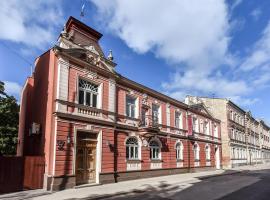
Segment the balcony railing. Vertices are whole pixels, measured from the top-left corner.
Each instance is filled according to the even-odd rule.
[[[160,124],[159,123],[159,118],[155,116],[151,115],[144,115],[146,116],[142,117],[140,125],[142,127],[155,128],[159,128]]]

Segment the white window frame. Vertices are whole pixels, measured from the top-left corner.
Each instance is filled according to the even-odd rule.
[[[194,131],[198,133],[199,131],[199,119],[196,117],[192,117],[192,119],[193,131]]]
[[[135,97],[127,94],[126,96],[125,107],[125,111],[126,111],[125,113],[127,117],[133,118],[137,118],[138,117],[138,113],[137,109],[138,111],[138,107],[137,103],[138,105],[137,101],[139,101],[136,99],[139,99]],[[127,99],[129,98],[133,100],[134,100],[134,105],[135,106],[131,106],[133,105],[133,104],[127,105],[128,103]],[[131,111],[132,107],[134,107],[134,116],[131,116],[132,111],[131,113]],[[128,111],[127,108],[129,109],[129,113],[130,115],[128,115]]]
[[[78,77],[78,86],[77,92],[78,90],[77,96],[77,100],[78,104],[100,109],[101,107],[102,89],[102,84],[91,81],[86,79],[82,77]],[[90,90],[92,89],[82,88],[80,86],[80,81],[86,81],[84,82],[89,83],[95,86],[97,86],[97,92]],[[90,99],[90,105],[87,105],[86,102],[86,93],[90,93],[91,98]],[[84,95],[83,104],[80,103],[80,91],[83,91],[84,93]],[[93,95],[96,95],[96,107],[93,106]]]
[[[206,144],[205,149],[206,160],[209,161],[211,160],[211,149],[209,144]]]
[[[184,151],[183,143],[181,141],[177,141],[179,142],[176,142],[175,146],[176,154],[176,159],[182,161],[183,159],[183,149]]]
[[[140,149],[141,151],[139,141],[137,137],[128,137],[125,142],[126,150],[126,159],[129,160],[140,160]],[[127,144],[127,143],[132,140],[136,140],[136,143],[138,144]],[[132,154],[131,152],[133,151],[133,155],[130,154]],[[137,150],[137,154],[136,152]]]
[[[183,113],[179,111],[175,111],[175,127],[181,129],[183,129]],[[177,114],[179,115],[178,119],[178,123],[177,120],[177,116],[176,118]]]
[[[161,143],[158,139],[154,139],[149,142],[150,155],[150,159],[153,160],[161,160],[161,147],[162,149]],[[153,142],[157,144],[159,146],[151,146],[151,142],[152,144]]]
[[[218,128],[217,124],[214,124],[214,137],[218,138],[219,137],[218,132]]]
[[[161,105],[153,103],[152,104],[152,119],[154,123],[154,118],[157,117],[158,119],[157,121],[159,125],[160,124],[162,123],[161,115],[162,117],[161,112]],[[155,114],[156,112],[157,111],[153,112],[155,111],[153,109],[155,105],[158,109],[157,112],[157,116],[154,116],[154,112]]]
[[[200,148],[198,143],[196,143],[193,145],[194,157],[195,162],[198,161],[200,161]]]

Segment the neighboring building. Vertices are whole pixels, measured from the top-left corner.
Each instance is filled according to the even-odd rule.
[[[220,121],[214,118],[203,105],[190,106],[121,76],[115,70],[112,53],[106,59],[99,43],[101,34],[72,17],[70,17],[58,40],[58,44],[37,58],[33,75],[28,78],[22,92],[19,133],[18,155],[45,155],[44,189],[55,190],[73,187],[80,184],[93,183],[108,183],[132,179],[181,173],[199,170],[206,170],[220,168],[221,149],[220,128]]]
[[[260,120],[260,131],[259,129],[260,135],[260,144],[261,154],[261,158],[263,163],[270,162],[270,131],[270,127],[268,125],[267,126],[263,120]]]
[[[222,98],[194,97],[192,96],[187,96],[185,102],[190,105],[201,103],[203,103],[214,117],[221,120],[221,128],[222,150],[222,166],[225,168],[231,168],[237,166],[251,164],[257,164],[263,162],[268,162],[269,158],[269,150],[270,146],[269,139],[270,134],[269,127],[262,121],[257,120],[252,117],[251,112],[247,112],[242,109],[230,100]]]

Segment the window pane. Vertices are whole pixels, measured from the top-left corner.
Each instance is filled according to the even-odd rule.
[[[129,159],[129,147],[127,145],[126,150],[126,158]]]
[[[91,94],[88,92],[86,92],[86,103],[85,104],[89,106],[92,104],[90,103],[91,101]]]
[[[132,158],[136,157],[134,155],[134,147],[131,147],[131,158]]]
[[[79,94],[79,104],[84,104],[84,91],[81,91],[80,89]]]
[[[93,96],[92,103],[92,107],[97,107],[97,96],[98,95],[94,94],[93,94],[92,98]]]
[[[131,116],[129,116],[134,118],[135,116],[135,107],[133,106],[131,106]]]

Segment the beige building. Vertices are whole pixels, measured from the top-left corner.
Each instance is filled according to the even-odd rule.
[[[253,164],[270,161],[270,142],[269,144],[270,128],[261,120],[257,120],[251,116],[251,112],[247,112],[231,101],[227,99],[223,98],[213,98],[201,97],[187,96],[184,102],[190,105],[203,103],[209,111],[213,116],[221,121],[221,128],[222,150],[222,164],[223,168],[230,168],[242,165]]]

